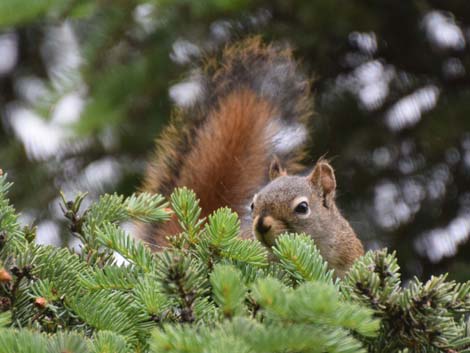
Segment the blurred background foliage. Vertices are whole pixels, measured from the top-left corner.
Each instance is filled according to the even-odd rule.
[[[468,280],[470,275],[470,7],[466,0],[352,1],[330,0],[257,1],[237,0],[112,0],[1,0],[0,5],[0,165],[15,183],[12,198],[25,223],[35,220],[40,243],[67,241],[58,204],[59,189],[70,197],[80,190],[89,190],[91,200],[104,192],[131,193],[138,187],[155,137],[169,118],[172,104],[184,104],[190,100],[195,87],[184,76],[202,53],[215,50],[228,41],[253,33],[260,34],[266,39],[290,43],[310,75],[316,79],[314,87],[316,112],[311,161],[326,153],[336,167],[339,186],[338,202],[368,248],[388,247],[397,250],[404,276],[427,278],[430,274],[448,271],[453,279]]]

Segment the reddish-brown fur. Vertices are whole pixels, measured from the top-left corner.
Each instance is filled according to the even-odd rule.
[[[269,181],[268,174],[269,164],[275,153],[273,135],[282,131],[284,124],[298,124],[305,125],[312,112],[309,81],[300,73],[289,49],[262,44],[260,38],[256,37],[239,42],[224,49],[219,57],[213,56],[205,60],[199,73],[202,94],[192,106],[175,110],[172,121],[157,140],[156,152],[149,165],[143,185],[142,190],[162,194],[168,197],[176,186],[185,186],[194,190],[200,201],[203,218],[219,207],[227,206],[239,213],[241,219],[245,217],[252,195]],[[147,225],[139,224],[138,235],[152,245],[162,245],[166,243],[165,237],[181,231],[174,217],[168,223]],[[300,171],[301,167],[297,162],[303,157],[302,148],[295,148],[277,157],[290,172]],[[242,236],[250,235],[250,225],[242,223]]]
[[[264,182],[266,167],[259,167],[268,165],[269,149],[267,145],[270,137],[259,135],[263,131],[271,116],[276,113],[270,105],[248,90],[242,90],[238,92],[234,92],[222,100],[218,109],[210,115],[204,128],[200,129],[196,140],[196,144],[182,167],[183,172],[180,178],[180,183],[193,189],[200,198],[201,207],[206,214],[224,205],[231,205],[239,213],[246,202],[246,195],[254,194],[256,187]]]
[[[248,90],[240,90],[229,95],[220,102],[218,109],[210,114],[204,126],[197,131],[193,148],[181,166],[181,174],[176,182],[176,186],[185,186],[193,190],[199,198],[203,218],[220,207],[230,205],[235,212],[243,213],[242,209],[245,205],[247,196],[254,194],[259,186],[263,184],[266,177],[266,167],[269,163],[270,156],[268,146],[269,136],[258,136],[274,112],[270,105]],[[177,221],[173,219],[160,227],[156,233],[157,241],[160,245],[165,235],[178,233]]]

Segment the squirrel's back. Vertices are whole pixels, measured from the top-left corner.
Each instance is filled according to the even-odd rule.
[[[293,60],[291,50],[273,45],[264,45],[257,36],[226,47],[219,55],[206,59],[200,69],[194,72],[191,78],[197,89],[197,97],[191,105],[176,108],[171,122],[158,139],[155,154],[148,167],[143,185],[143,190],[168,196],[175,187],[184,186],[194,190],[200,200],[203,218],[219,207],[228,206],[238,213],[242,221],[242,234],[247,235],[251,227],[250,220],[246,219],[253,194],[269,181],[268,172],[270,162],[275,155],[290,171],[297,171],[307,136],[306,124],[312,112],[309,82],[299,69],[297,63]],[[165,236],[179,232],[177,222],[172,220],[164,224],[140,225],[139,235],[151,244],[160,245],[165,243]]]

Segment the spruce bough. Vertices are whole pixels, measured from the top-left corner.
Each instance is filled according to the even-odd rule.
[[[11,184],[0,175],[0,352],[123,352],[248,352],[470,352],[470,339],[466,319],[470,311],[470,282],[457,284],[440,275],[422,283],[415,278],[403,289],[395,256],[385,250],[366,253],[342,280],[336,279],[326,265],[312,240],[307,235],[283,234],[272,251],[277,260],[269,263],[266,249],[257,242],[238,238],[239,222],[237,215],[227,208],[216,211],[206,220],[201,220],[198,202],[193,192],[184,188],[175,190],[169,204],[160,196],[143,193],[126,198],[118,195],[105,195],[86,210],[80,209],[84,194],[79,194],[74,201],[63,200],[63,210],[72,234],[81,241],[81,251],[34,244],[34,228],[20,228],[16,213],[6,197]],[[183,232],[171,238],[171,246],[156,253],[126,233],[120,226],[123,221],[163,222],[174,214],[179,220]],[[124,264],[116,262],[115,252],[126,260]]]

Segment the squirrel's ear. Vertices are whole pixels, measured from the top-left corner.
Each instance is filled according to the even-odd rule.
[[[336,181],[334,171],[330,164],[325,161],[319,161],[309,176],[307,177],[310,181],[310,182],[321,190],[324,201],[324,206],[329,207],[333,203],[336,187]]]
[[[280,176],[286,176],[287,174],[286,170],[283,168],[279,160],[275,155],[270,165],[269,172],[269,176],[270,180],[273,180]]]

